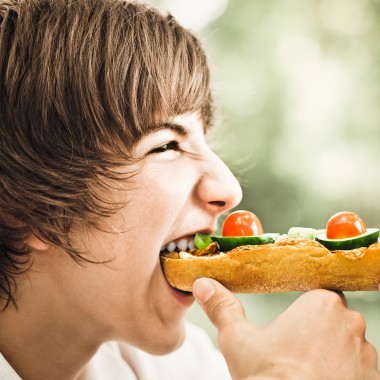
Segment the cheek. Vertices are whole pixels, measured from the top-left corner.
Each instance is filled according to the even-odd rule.
[[[158,175],[146,179],[140,188],[129,195],[131,200],[126,208],[125,221],[130,227],[153,232],[161,227],[165,231],[165,225],[173,222],[189,198],[195,182],[189,177],[183,175],[179,176],[175,174],[162,173],[162,175]]]
[[[173,166],[166,170],[156,171],[152,169],[140,173],[136,180],[136,186],[134,186],[124,194],[125,206],[114,215],[106,219],[104,229],[112,233],[94,233],[86,245],[91,247],[98,255],[102,255],[100,259],[106,259],[116,258],[111,266],[137,268],[143,265],[147,271],[152,271],[159,257],[159,251],[169,232],[173,227],[179,215],[189,201],[194,184],[194,176],[183,170]]]

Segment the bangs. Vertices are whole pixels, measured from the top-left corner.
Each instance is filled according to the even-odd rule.
[[[122,68],[124,83],[118,84],[124,88],[123,97],[117,97],[115,91],[115,84],[108,88],[106,100],[122,102],[117,109],[125,111],[123,115],[114,115],[113,120],[126,120],[127,132],[134,131],[134,137],[121,133],[124,129],[121,124],[117,135],[125,137],[124,145],[130,148],[130,141],[134,143],[154,126],[168,121],[177,115],[195,111],[199,113],[205,129],[211,125],[213,115],[212,98],[210,88],[210,76],[206,56],[198,40],[188,31],[179,26],[173,17],[169,15],[164,18],[155,10],[151,10],[130,25],[128,14],[119,13],[124,17],[119,22],[127,26],[120,41],[121,46],[116,46],[113,40],[112,48],[117,49],[120,54],[108,54],[109,57],[116,57],[119,62],[110,62],[110,65]],[[106,85],[112,85],[113,78],[108,78]],[[107,109],[113,109],[109,103]]]
[[[23,71],[24,82],[5,88],[7,103],[14,108],[20,107],[20,93],[29,95],[24,100],[22,113],[33,113],[33,121],[25,120],[23,125],[38,124],[45,136],[51,134],[53,128],[58,139],[68,143],[68,149],[75,145],[97,154],[109,151],[120,154],[122,150],[129,149],[157,123],[168,121],[177,115],[193,111],[199,112],[205,129],[211,124],[213,112],[209,70],[206,57],[199,40],[187,30],[181,27],[171,15],[163,15],[157,10],[138,3],[114,0],[103,1],[89,0],[82,2],[70,0],[59,0],[52,2],[27,0],[22,3],[24,19],[14,31],[14,42],[9,54],[9,66],[5,75],[12,83]],[[19,50],[18,43],[32,48]]]

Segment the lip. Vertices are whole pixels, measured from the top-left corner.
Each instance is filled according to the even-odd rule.
[[[173,297],[183,305],[183,306],[188,307],[189,307],[194,303],[195,299],[191,292],[185,292],[174,288],[169,284],[168,284],[171,293]]]

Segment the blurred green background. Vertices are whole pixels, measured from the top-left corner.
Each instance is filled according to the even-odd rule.
[[[354,211],[362,217],[368,227],[380,227],[380,177],[378,170],[380,157],[380,2],[360,0],[238,0],[193,0],[151,0],[152,4],[170,12],[184,25],[193,30],[201,38],[208,53],[213,76],[213,85],[218,106],[218,133],[215,133],[216,150],[232,169],[242,183],[244,198],[238,208],[252,210],[261,220],[265,231],[286,233],[291,226],[323,228],[331,215],[338,211]],[[290,305],[299,294],[293,293],[271,295],[240,295],[249,319],[258,323],[267,323]],[[350,307],[361,312],[367,320],[367,338],[380,350],[380,294],[376,292],[346,293]],[[215,342],[216,331],[196,304],[189,313],[189,320],[205,327]]]

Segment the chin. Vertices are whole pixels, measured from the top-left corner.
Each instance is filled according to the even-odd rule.
[[[167,329],[160,334],[153,334],[149,342],[145,346],[140,348],[149,354],[156,355],[165,355],[170,353],[178,349],[183,343],[186,337],[186,333],[184,321],[180,324],[171,326]]]

